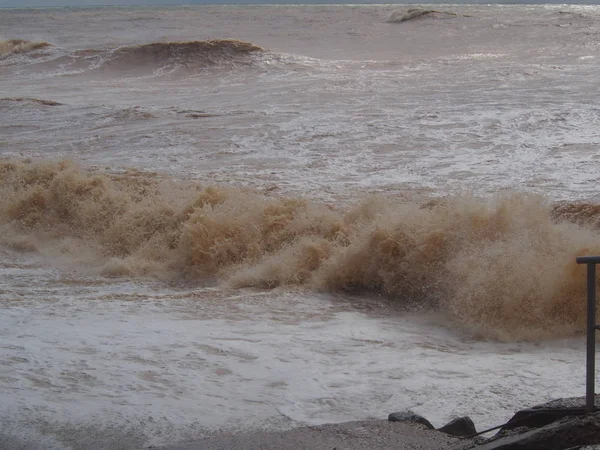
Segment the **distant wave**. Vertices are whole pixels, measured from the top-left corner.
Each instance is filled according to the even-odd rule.
[[[122,77],[150,77],[177,74],[187,75],[201,72],[206,69],[221,70],[244,70],[248,68],[255,68],[263,70],[291,69],[298,70],[328,67],[346,61],[332,61],[292,54],[272,52],[254,43],[233,39],[215,39],[183,42],[157,42],[112,48],[87,48],[72,50],[52,46],[53,52],[45,52],[41,55],[34,53],[35,59],[28,57],[6,60],[9,65],[18,65],[38,76],[70,76],[107,74]],[[39,49],[52,44],[37,43]],[[193,113],[195,118],[206,116]]]
[[[569,18],[570,19],[590,19],[593,18],[589,16],[579,12],[567,11],[558,11],[556,14],[560,16]]]
[[[399,23],[421,18],[430,17],[453,16],[458,16],[458,14],[453,12],[416,8],[407,9],[401,9],[393,11],[388,17],[387,22],[392,23]]]
[[[44,106],[59,106],[64,104],[54,101],[41,99],[25,97],[17,97],[15,98],[0,98],[0,104],[4,102],[7,103],[15,103],[32,104]]]
[[[51,46],[51,44],[42,41],[38,42],[31,41],[18,39],[12,39],[10,40],[4,40],[0,41],[0,57],[8,56],[14,54],[27,53],[32,51],[37,50]]]
[[[182,42],[153,43],[133,46],[121,47],[112,52],[106,65],[113,68],[128,69],[139,67],[151,66],[157,68],[176,65],[187,67],[199,67],[225,63],[234,62],[252,53],[265,51],[262,47],[251,43],[233,39],[218,39],[213,40]]]
[[[410,203],[377,197],[357,203],[353,207],[329,205],[300,198],[273,197],[233,187],[209,187],[170,181],[156,175],[132,171],[119,175],[91,174],[68,162],[36,163],[15,161],[0,163],[0,243],[16,250],[35,251],[80,261],[84,254],[107,275],[124,277],[151,276],[168,279],[205,280],[219,279],[235,287],[273,288],[279,286],[297,286],[333,292],[377,293],[402,304],[445,312],[455,323],[489,337],[511,340],[553,338],[578,334],[585,324],[585,268],[575,264],[575,256],[600,253],[600,204],[569,203],[554,205],[538,195],[514,194],[486,201],[467,196]]]
[[[107,49],[81,49],[69,52],[59,48],[51,54],[45,55],[50,57],[38,61],[27,58],[17,61],[16,64],[26,63],[29,70],[47,72],[50,76],[59,75],[79,75],[99,70],[117,72],[127,75],[141,76],[166,73],[176,70],[192,71],[215,66],[227,66],[251,63],[250,54],[264,52],[263,48],[252,43],[233,39],[216,39],[212,40],[181,42],[160,42]],[[36,42],[17,40],[0,42],[0,57],[20,53],[30,52],[52,45],[45,42]]]

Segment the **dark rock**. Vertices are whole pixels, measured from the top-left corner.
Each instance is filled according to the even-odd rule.
[[[573,397],[569,398],[564,398],[553,400],[549,402],[518,411],[502,428],[500,434],[505,435],[510,431],[522,428],[538,428],[549,424],[563,418],[571,416],[581,416],[586,414],[585,405],[585,397]],[[596,395],[595,400],[597,405],[600,399],[600,395]]]
[[[502,427],[501,432],[519,428],[538,428],[549,424],[564,418],[566,417],[581,416],[585,414],[585,410],[581,408],[564,408],[554,409],[550,408],[544,409],[540,407],[535,407],[519,411]]]
[[[537,405],[532,407],[531,409],[546,409],[551,408],[556,409],[579,408],[584,408],[586,405],[586,398],[582,396],[580,397],[573,397],[556,399],[543,404]],[[600,404],[600,394],[596,394],[594,399],[597,406]]]
[[[587,446],[579,446],[571,447],[564,450],[600,450],[600,445],[593,445]]]
[[[477,432],[474,424],[472,420],[468,416],[456,418],[437,430],[454,436],[466,437],[475,435]]]
[[[517,434],[492,439],[484,444],[471,447],[475,450],[562,450],[574,447],[589,445],[600,444],[600,412],[579,417],[567,417],[544,426]]]
[[[434,429],[434,426],[425,418],[409,410],[402,412],[395,412],[388,415],[388,420],[392,422],[411,422],[421,424],[425,426],[430,429]]]

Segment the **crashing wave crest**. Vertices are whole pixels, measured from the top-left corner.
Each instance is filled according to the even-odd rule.
[[[12,39],[10,40],[4,40],[0,41],[0,57],[3,57],[15,54],[27,53],[36,50],[42,49],[51,46],[51,44],[44,42],[37,42],[25,40],[17,39]]]
[[[92,73],[96,70],[126,74],[137,76],[164,72],[169,73],[174,70],[201,70],[208,67],[231,66],[238,64],[250,64],[253,60],[248,57],[253,53],[265,52],[263,48],[251,43],[233,39],[217,39],[213,40],[182,42],[160,42],[107,49],[84,49],[71,52],[57,51],[49,60],[45,59],[42,66],[32,65],[30,70],[42,70],[51,72],[58,69],[60,74],[77,74]],[[17,40],[0,41],[0,57],[29,52],[50,46],[48,43]],[[17,61],[30,64],[30,59]]]
[[[213,40],[182,42],[155,43],[117,48],[110,56],[107,66],[124,69],[148,66],[156,67],[156,68],[173,65],[182,65],[188,67],[199,67],[229,62],[234,62],[252,53],[264,51],[262,47],[246,42],[233,39],[219,39]]]
[[[600,253],[600,234],[597,230],[600,206],[574,203],[554,206],[541,197],[519,194],[485,201],[468,196],[420,203],[410,203],[375,197],[349,208],[338,208],[299,198],[273,198],[254,192],[226,187],[205,187],[159,179],[156,175],[131,172],[119,176],[88,173],[67,162],[53,163],[3,162],[0,166],[0,243],[18,250],[40,252],[102,267],[105,276],[152,276],[171,279],[183,278],[200,282],[217,279],[236,287],[270,288],[294,284],[317,290],[379,293],[405,305],[443,310],[459,324],[490,337],[505,339],[536,339],[572,335],[585,328],[585,268],[575,264],[575,256]]]

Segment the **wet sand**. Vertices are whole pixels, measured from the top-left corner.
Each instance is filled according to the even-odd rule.
[[[358,421],[299,428],[281,432],[272,432],[260,431],[251,433],[237,434],[224,433],[193,442],[163,447],[152,447],[164,450],[251,450],[260,449],[303,450],[326,449],[349,450],[432,450],[451,449],[456,450],[465,448],[470,441],[450,436],[444,433],[428,429],[422,425],[393,422],[385,420],[371,420],[369,421]]]

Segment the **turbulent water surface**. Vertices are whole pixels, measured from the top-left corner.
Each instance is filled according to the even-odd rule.
[[[598,58],[600,54],[600,7],[591,6],[213,6],[154,8],[73,8],[0,11],[0,415],[5,448],[132,448],[197,438],[218,429],[274,428],[382,417],[394,410],[413,409],[440,425],[457,415],[469,414],[480,428],[500,424],[517,408],[583,391],[584,268],[574,265],[576,255],[600,253]]]

